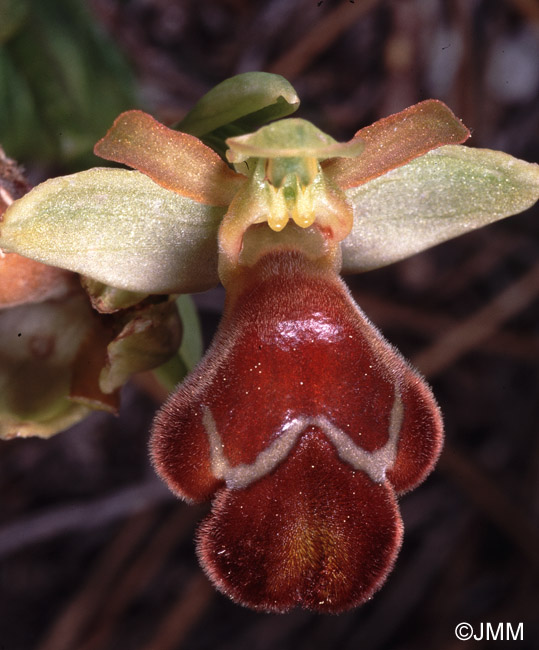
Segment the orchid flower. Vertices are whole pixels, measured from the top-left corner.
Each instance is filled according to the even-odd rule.
[[[418,485],[434,467],[442,445],[443,427],[439,409],[427,383],[382,336],[354,302],[338,273],[363,272],[395,262],[431,246],[529,207],[539,198],[539,167],[499,152],[463,147],[470,133],[441,101],[427,100],[360,130],[348,143],[339,143],[305,120],[287,117],[300,104],[294,90],[283,78],[265,73],[246,73],[220,84],[201,100],[176,129],[167,128],[142,111],[124,112],[94,149],[97,155],[135,169],[100,168],[46,181],[10,206],[0,227],[0,245],[7,250],[75,272],[117,290],[147,294],[176,294],[206,290],[220,281],[227,291],[223,318],[210,350],[157,414],[151,438],[151,455],[157,471],[178,496],[193,503],[213,499],[213,508],[198,532],[198,554],[203,567],[217,588],[237,602],[259,610],[282,612],[298,605],[322,612],[340,612],[365,602],[383,584],[398,554],[403,530],[396,497]]]
[[[88,278],[82,278],[82,284],[76,273],[30,259],[14,252],[4,253],[0,252],[0,439],[33,436],[48,437],[88,416],[94,410],[103,410],[115,413],[119,409],[120,388],[133,373],[158,366],[169,359],[177,350],[182,332],[182,326],[175,303],[165,296],[149,297],[104,286]],[[0,149],[0,223],[7,208],[30,190],[22,172]]]

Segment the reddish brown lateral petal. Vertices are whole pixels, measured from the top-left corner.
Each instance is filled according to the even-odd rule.
[[[218,493],[212,512],[201,527],[198,542],[198,552],[203,566],[216,586],[235,601],[258,610],[280,612],[299,606],[326,613],[342,612],[366,601],[385,581],[400,547],[402,526],[393,491],[385,484],[374,484],[363,472],[354,472],[337,457],[335,450],[320,431],[313,427],[305,432],[288,458],[275,472],[243,490],[223,490]]]
[[[358,131],[355,136],[361,138],[365,143],[365,148],[358,158],[335,158],[321,164],[325,172],[342,190],[357,186],[403,165],[437,147],[449,144],[460,144],[470,136],[470,132],[443,102],[431,99],[419,103],[400,112],[380,120]]]
[[[412,369],[408,368],[406,379],[402,384],[402,399],[404,406],[403,418],[398,444],[396,461],[392,468],[388,470],[387,477],[398,493],[403,493],[415,487],[425,479],[435,466],[442,448],[443,440],[443,424],[440,412],[430,389],[422,377]]]
[[[120,114],[106,135],[94,147],[95,154],[105,159],[125,164],[145,173],[158,184],[201,203],[217,206],[227,206],[237,190],[246,179],[242,176],[234,172],[215,152],[193,136],[173,130],[163,125],[147,114],[137,109]]]

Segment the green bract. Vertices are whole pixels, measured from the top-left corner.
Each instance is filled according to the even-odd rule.
[[[226,139],[230,137],[249,133],[273,120],[279,119],[293,113],[299,106],[300,101],[294,89],[288,81],[281,76],[264,72],[250,72],[237,75],[220,83],[203,96],[181,122],[175,128],[198,137],[206,144],[210,146],[224,158],[227,150]]]

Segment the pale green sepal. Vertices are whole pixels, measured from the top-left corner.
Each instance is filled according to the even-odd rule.
[[[525,210],[539,200],[539,165],[522,161],[504,153],[485,149],[474,149],[459,145],[446,145],[438,148],[408,163],[358,187],[345,190],[345,194],[354,211],[354,222],[351,234],[342,242],[343,272],[357,273],[385,266],[464,233]]]
[[[166,362],[176,351],[180,344],[182,333],[182,327],[175,302],[167,302],[150,305],[131,314],[121,331],[107,347],[107,355],[106,364],[99,375],[99,387],[105,393],[111,393],[120,387],[135,373],[152,369]]]
[[[74,271],[116,288],[142,293],[181,293],[203,291],[217,284],[217,230],[225,209],[202,204],[163,188],[141,172],[96,167],[90,170],[44,182],[9,207],[0,226],[0,247],[45,263]]]
[[[200,137],[212,132],[221,127],[243,120],[243,126],[254,128],[269,121],[284,117],[297,110],[300,101],[292,85],[282,76],[264,72],[247,72],[235,76],[220,83],[203,96],[181,122],[175,127],[179,130]],[[246,131],[238,125],[240,132]]]

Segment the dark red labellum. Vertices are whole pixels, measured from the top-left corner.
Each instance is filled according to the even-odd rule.
[[[212,511],[200,528],[197,548],[202,565],[217,587],[237,602],[259,610],[283,612],[298,605],[322,612],[341,612],[368,600],[386,579],[401,545],[402,525],[395,495],[417,486],[433,468],[442,445],[442,421],[430,388],[358,309],[338,275],[292,250],[268,253],[251,268],[246,268],[228,301],[218,333],[205,358],[159,412],[154,425],[151,449],[157,470],[177,494],[190,502],[214,498]]]

